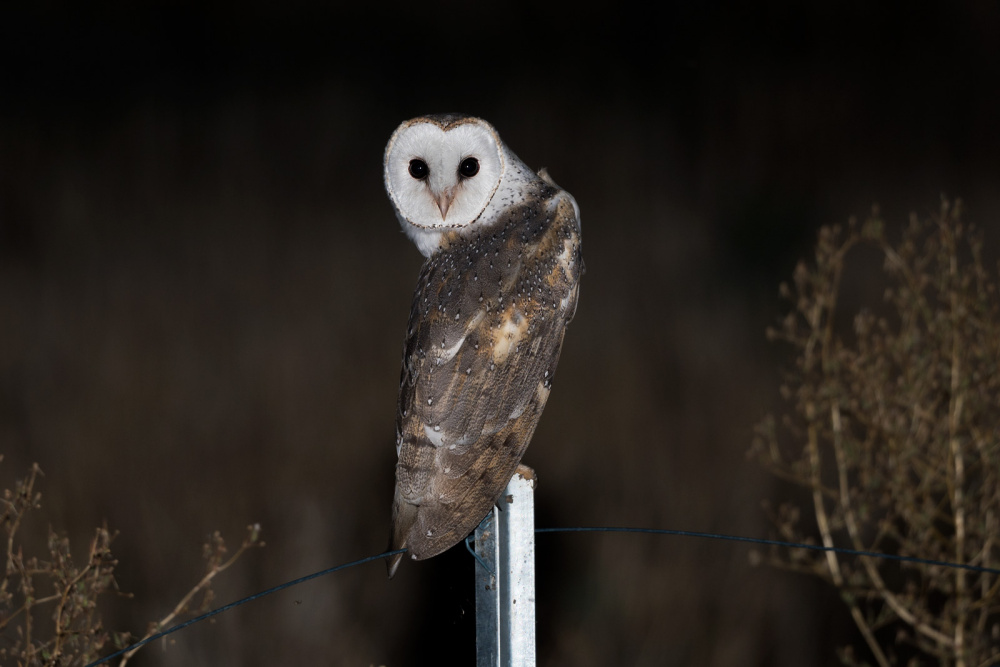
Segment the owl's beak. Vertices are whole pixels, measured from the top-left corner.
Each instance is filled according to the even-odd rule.
[[[442,192],[434,196],[435,202],[436,202],[441,213],[442,220],[446,219],[448,211],[454,199],[455,193],[455,188],[447,188]]]

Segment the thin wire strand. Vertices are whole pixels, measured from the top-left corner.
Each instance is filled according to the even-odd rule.
[[[859,556],[945,567],[995,575],[1000,575],[1000,569],[907,556],[837,547],[828,547],[819,545],[788,542],[765,539],[703,532],[662,529],[617,527],[568,527],[564,528],[535,528],[536,533],[606,532],[619,533],[640,533],[723,540],[826,552],[832,552],[846,555]]]
[[[837,547],[829,547],[817,545],[705,532],[664,529],[620,527],[565,527],[561,528],[535,528],[535,534],[558,533],[594,533],[599,532],[648,534],[721,540],[835,553],[959,569],[985,574],[1000,575],[1000,569],[907,556]],[[399,549],[360,559],[310,574],[225,605],[160,632],[96,661],[90,663],[85,667],[96,667],[156,640],[247,603],[320,577],[356,566],[404,553],[408,549]]]
[[[495,572],[487,564],[479,554],[478,554],[473,546],[473,542],[475,541],[475,533],[471,533],[464,541],[465,548],[475,559],[481,567],[495,577]]]
[[[400,549],[364,558],[323,570],[279,585],[215,609],[146,638],[110,655],[90,663],[85,667],[95,667],[140,647],[192,625],[227,611],[241,605],[326,575],[377,560],[404,553],[408,549]]]

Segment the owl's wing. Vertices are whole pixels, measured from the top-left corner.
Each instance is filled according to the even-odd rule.
[[[459,239],[430,258],[422,270],[412,309],[404,352],[397,423],[398,464],[391,549],[407,547],[413,558],[422,559],[442,552],[468,535],[489,511],[512,476],[530,440],[548,396],[566,328],[575,313],[581,268],[579,229],[575,204],[569,195],[561,191],[537,208],[523,207],[513,210],[504,222],[472,239]]]

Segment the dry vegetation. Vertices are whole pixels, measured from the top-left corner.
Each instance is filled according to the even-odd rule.
[[[120,592],[113,573],[118,563],[109,549],[115,536],[105,525],[97,529],[85,561],[78,563],[71,553],[70,540],[49,528],[45,556],[31,555],[23,543],[39,522],[42,495],[36,488],[42,471],[35,463],[26,477],[3,491],[0,520],[5,532],[5,568],[0,590],[0,656],[4,664],[15,664],[21,667],[68,667],[88,664],[108,653],[126,647],[135,639],[127,632],[112,632],[104,627],[99,609],[99,602],[109,595],[127,595]],[[142,639],[151,637],[185,615],[204,613],[214,598],[211,585],[214,578],[229,567],[249,548],[262,545],[259,526],[252,525],[239,549],[228,558],[226,543],[219,532],[213,533],[202,549],[208,570],[202,578],[165,617],[151,624]],[[125,653],[116,664],[123,667],[135,653],[135,649]]]
[[[1000,397],[1000,320],[995,279],[984,265],[980,236],[960,219],[960,204],[943,203],[939,215],[923,223],[913,216],[898,245],[890,244],[877,211],[865,224],[822,229],[814,267],[797,266],[793,287],[782,290],[795,306],[772,336],[791,344],[798,356],[782,390],[789,406],[779,430],[771,417],[760,425],[755,452],[770,471],[807,489],[812,506],[785,503],[773,515],[785,539],[800,541],[818,533],[821,543],[997,568],[1000,563],[1000,439],[996,420]],[[877,665],[944,665],[986,667],[1000,662],[1000,581],[996,575],[942,567],[841,557],[833,553],[800,550],[771,554],[779,565],[824,578],[838,589]],[[876,248],[884,263],[884,302],[853,315],[853,329],[838,302],[845,273],[854,270],[863,246]],[[846,665],[864,664],[857,652],[845,648],[840,655]]]

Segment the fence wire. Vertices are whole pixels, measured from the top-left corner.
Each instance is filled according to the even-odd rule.
[[[835,547],[715,533],[666,529],[621,527],[552,527],[535,529],[535,534],[554,533],[623,533],[646,534],[730,541],[769,546],[827,552],[856,557],[867,557],[900,562],[943,567],[1000,576],[1000,569],[979,566],[975,565],[839,547]],[[133,651],[149,643],[242,605],[320,577],[406,552],[405,548],[370,556],[319,571],[284,583],[228,604],[166,629],[89,664],[85,667],[96,667]]]

